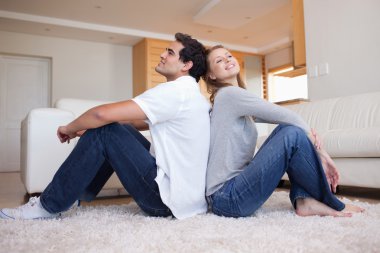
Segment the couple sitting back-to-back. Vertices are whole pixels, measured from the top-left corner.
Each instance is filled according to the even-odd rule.
[[[166,77],[167,81],[130,100],[98,106],[87,111],[67,125],[58,128],[57,133],[59,139],[63,144],[80,135],[78,144],[60,167],[49,184],[39,197],[32,197],[26,204],[16,208],[3,208],[0,212],[0,217],[6,219],[38,219],[55,218],[82,200],[90,201],[96,196],[111,175],[115,172],[125,188],[143,211],[152,216],[172,216],[182,219],[207,212],[209,206],[214,214],[230,217],[240,217],[252,215],[271,195],[284,174],[288,174],[291,184],[290,199],[296,213],[301,216],[320,215],[350,217],[352,213],[364,211],[359,207],[342,203],[334,194],[338,183],[339,175],[335,164],[323,148],[317,134],[296,114],[282,107],[270,103],[246,91],[239,74],[240,68],[237,61],[229,51],[221,46],[216,46],[206,50],[202,44],[188,35],[177,32],[174,39],[160,56],[161,60],[155,70]],[[279,124],[254,157],[257,137],[255,122],[265,122]],[[212,108],[210,113],[210,103],[202,96],[198,82],[201,77],[206,81]],[[152,144],[138,131],[150,129]]]

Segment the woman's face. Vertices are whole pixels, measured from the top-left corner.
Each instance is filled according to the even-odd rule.
[[[240,67],[236,59],[232,55],[229,51],[224,48],[217,48],[211,52],[208,56],[209,66],[209,72],[208,74],[210,78],[216,80],[227,83],[237,84],[237,76],[240,71]]]

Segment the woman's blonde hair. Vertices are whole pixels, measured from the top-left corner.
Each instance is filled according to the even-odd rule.
[[[210,53],[217,49],[221,48],[225,48],[221,45],[216,45],[206,50],[207,71],[205,75],[202,76],[202,79],[206,82],[207,90],[208,93],[212,95],[210,97],[210,101],[213,105],[214,104],[214,100],[217,92],[219,89],[227,86],[231,86],[233,84],[221,82],[215,79],[211,79],[209,75],[210,65],[209,57]],[[239,73],[237,77],[238,86],[242,88],[246,89],[246,86]]]

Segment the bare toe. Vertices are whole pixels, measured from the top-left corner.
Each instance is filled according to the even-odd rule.
[[[365,209],[355,205],[349,204],[345,204],[345,208],[341,211],[343,212],[350,213],[360,213],[365,211]]]

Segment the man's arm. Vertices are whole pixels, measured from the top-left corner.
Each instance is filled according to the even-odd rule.
[[[136,120],[132,121],[119,121],[120,124],[129,124],[133,126],[135,128],[140,131],[149,130],[149,126],[148,123],[145,122],[145,120]]]
[[[129,122],[142,121],[147,119],[147,117],[140,107],[132,100],[118,102],[116,103],[106,104],[92,108],[84,113],[76,119],[67,125],[59,127],[57,133],[58,137],[62,143],[65,142],[69,142],[69,140],[78,136],[77,132],[81,132],[84,130],[96,128],[115,122],[119,122],[124,121]]]

